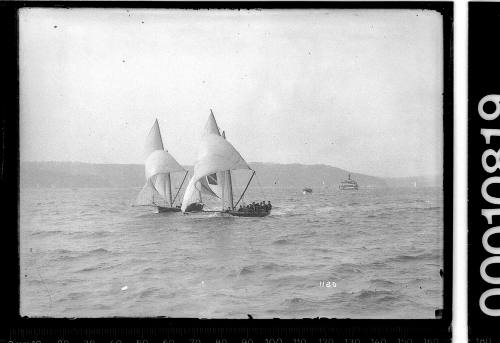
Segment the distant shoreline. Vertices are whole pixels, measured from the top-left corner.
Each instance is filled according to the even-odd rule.
[[[99,164],[80,162],[50,162],[20,162],[20,187],[57,188],[127,188],[142,187],[144,183],[144,166],[137,164]],[[339,168],[320,164],[313,165],[265,163],[254,162],[249,164],[256,172],[256,183],[262,187],[298,188],[309,187],[314,189],[329,188],[338,188],[339,183],[351,174],[352,178],[357,181],[361,189],[366,188],[391,188],[422,187],[442,187],[442,179],[441,175],[431,176],[403,177],[397,178],[384,178],[353,172]],[[249,176],[247,171],[233,171],[234,178],[233,182],[235,187],[245,185]],[[172,174],[173,184],[180,184],[180,179],[183,175]],[[192,166],[185,166],[192,176]]]

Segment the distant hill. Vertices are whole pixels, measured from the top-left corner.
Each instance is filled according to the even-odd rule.
[[[390,178],[385,178],[386,182],[393,187],[436,187],[442,185],[442,175],[435,175],[433,176],[422,176],[412,177]]]
[[[264,186],[276,186],[301,188],[305,187],[318,188],[323,186],[337,188],[340,182],[346,178],[350,172],[339,168],[326,165],[281,164],[267,163],[250,163],[251,167],[256,171],[258,180]],[[361,186],[382,187],[386,186],[385,181],[381,178],[351,172],[351,178],[355,179]]]
[[[22,187],[90,188],[101,187],[125,188],[130,187],[142,187],[144,183],[144,166],[133,164],[96,164],[77,162],[21,162],[20,169],[20,182]],[[282,164],[266,163],[250,163],[251,167],[257,172],[256,181],[263,187],[290,187],[297,188],[310,187],[315,188],[324,187],[337,188],[340,181],[346,178],[350,172],[339,168],[323,165]],[[368,187],[412,187],[415,180],[418,186],[435,186],[440,185],[440,177],[393,178],[387,179],[351,172],[351,177],[357,181],[361,188]],[[233,180],[234,186],[241,186],[246,183],[250,174],[246,171],[235,171]],[[173,184],[179,184],[184,175],[174,174]],[[184,166],[189,170],[192,176],[192,166]]]

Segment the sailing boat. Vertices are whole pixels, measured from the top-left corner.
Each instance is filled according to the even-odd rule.
[[[155,206],[158,213],[163,212],[181,212],[180,206],[174,206],[175,201],[186,178],[188,171],[185,170],[164,147],[157,118],[147,137],[145,148],[145,173],[146,183],[136,199],[136,205],[143,206]],[[174,197],[172,197],[171,174],[176,172],[185,172],[183,180]]]
[[[304,195],[309,194],[311,194],[313,190],[311,189],[313,188],[307,187],[306,187],[302,189],[302,191]]]
[[[198,154],[198,158],[194,166],[194,174],[187,186],[181,208],[183,212],[187,212],[192,203],[196,203],[199,199],[202,193],[212,197],[217,198],[221,201],[221,209],[218,211],[204,211],[207,212],[217,212],[226,213],[234,216],[251,217],[261,217],[270,214],[270,208],[266,209],[262,207],[259,210],[255,209],[236,210],[237,206],[243,197],[255,173],[250,167],[240,154],[225,137],[225,131],[221,135],[214,116],[211,109],[210,114],[204,130]],[[243,192],[237,202],[234,203],[231,170],[251,170],[252,174]]]

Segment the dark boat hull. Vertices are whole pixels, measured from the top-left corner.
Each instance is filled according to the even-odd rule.
[[[270,214],[270,211],[258,211],[254,212],[242,211],[228,211],[225,213],[228,213],[233,216],[244,217],[262,217],[266,216]]]
[[[161,213],[176,212],[180,212],[181,210],[180,208],[176,207],[165,207],[157,206],[157,213]]]
[[[195,203],[188,205],[185,210],[185,212],[189,213],[198,212],[202,212],[203,210],[204,204],[200,203]]]

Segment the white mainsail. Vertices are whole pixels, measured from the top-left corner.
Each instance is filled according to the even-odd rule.
[[[204,134],[213,134],[220,135],[220,131],[219,129],[213,113],[211,109],[210,111],[210,114],[208,119],[205,125],[204,132]]]
[[[137,198],[136,205],[157,205],[159,200],[169,205],[167,206],[172,206],[172,198],[170,173],[177,172],[185,172],[185,170],[174,158],[169,152],[163,149],[163,144],[157,119],[147,137],[145,149],[147,156],[145,163],[145,171],[146,183]]]
[[[164,150],[163,144],[159,126],[158,121],[156,118],[155,122],[149,132],[148,136],[147,136],[145,145],[144,154],[145,154],[144,159],[147,159],[152,152],[156,150]]]
[[[211,190],[215,191],[210,185],[210,179],[206,177],[216,174],[218,180],[217,184],[220,185],[221,193],[216,195],[223,199],[223,189],[225,181],[224,175],[227,170],[247,169],[251,170],[247,163],[235,148],[225,139],[220,135],[213,113],[211,113],[205,126],[205,131],[200,143],[197,160],[194,167],[194,173],[189,183],[184,196],[181,208],[183,212],[189,204],[193,203],[193,199],[196,199],[198,191],[202,191],[204,183],[208,184]]]

